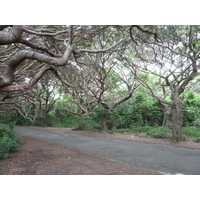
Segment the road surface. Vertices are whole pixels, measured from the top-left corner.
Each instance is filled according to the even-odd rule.
[[[138,142],[119,140],[118,139],[102,138],[86,136],[75,134],[62,133],[53,131],[16,126],[14,130],[18,134],[22,136],[27,136],[67,147],[68,147],[84,152],[104,157],[118,161],[139,168],[147,170],[156,170],[164,174],[176,174],[178,173],[192,175],[200,175],[200,150],[196,149],[189,149],[158,144],[150,144]]]

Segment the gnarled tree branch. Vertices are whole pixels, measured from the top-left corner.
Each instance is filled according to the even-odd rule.
[[[31,81],[27,84],[12,86],[14,85],[10,86],[7,86],[0,88],[0,92],[7,92],[20,91],[24,91],[25,89],[29,89],[35,85],[40,79],[50,68],[51,67],[47,65],[43,67],[40,70]]]
[[[13,82],[15,69],[16,69],[18,65],[24,61],[24,60],[29,59],[38,60],[36,61],[44,62],[51,65],[62,66],[66,65],[68,61],[70,55],[72,51],[73,50],[71,45],[69,45],[65,52],[63,56],[58,58],[48,56],[41,53],[31,51],[27,50],[23,50],[16,53],[11,59],[8,63],[8,65],[4,72],[0,75],[0,88],[6,86],[10,85]]]
[[[19,41],[22,35],[23,31],[23,26],[19,25],[14,25],[16,26],[12,26],[14,27],[8,31],[0,31],[0,45],[2,45],[11,44]],[[3,27],[1,27],[1,30],[3,30]]]

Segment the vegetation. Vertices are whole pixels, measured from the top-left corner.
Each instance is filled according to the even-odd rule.
[[[199,141],[200,135],[198,129],[200,125],[200,91],[199,87],[200,47],[200,26],[181,26],[177,25],[141,26],[136,25],[128,26],[78,26],[14,26],[0,26],[0,120],[3,124],[15,121],[19,125],[29,125],[48,126],[69,127],[75,130],[92,130],[112,133],[116,132],[127,133],[134,132],[140,136],[158,138],[166,138],[177,142],[187,139]]]
[[[109,116],[108,121],[108,132],[111,134],[117,133],[126,134],[135,134],[140,137],[146,137],[166,139],[172,140],[171,133],[171,124],[169,123],[167,128],[166,126],[162,127],[165,109],[152,96],[141,91],[141,93],[138,92],[128,100],[121,104],[117,106]],[[72,130],[81,130],[98,131],[102,132],[101,127],[102,123],[102,119],[104,118],[106,110],[101,106],[97,107],[93,109],[90,116],[82,116],[74,115],[64,110],[63,105],[67,106],[67,102],[66,99],[59,99],[55,104],[50,111],[47,116],[47,122],[46,126],[55,127],[63,127],[72,128]],[[199,107],[198,101],[196,101],[197,97],[195,94],[196,98],[190,101],[190,105],[188,105],[188,101],[184,98],[183,105],[184,111],[183,124],[184,126],[181,131],[181,140],[190,140],[198,142],[200,137],[200,131],[199,127],[200,125],[198,119],[200,118]],[[5,113],[1,112],[1,123],[9,123],[17,118],[16,125],[32,125],[29,120],[17,115],[15,112]],[[43,126],[43,122],[39,116],[36,120],[34,125],[39,126]],[[70,100],[68,103],[70,107]]]
[[[11,153],[17,152],[19,148],[22,144],[22,142],[21,138],[15,135],[14,136],[13,129],[13,125],[11,125],[9,129],[7,129],[2,126],[0,126],[0,159],[8,158]]]

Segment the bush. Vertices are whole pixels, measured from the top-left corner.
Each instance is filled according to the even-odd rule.
[[[183,127],[181,131],[181,135],[182,134],[188,137],[199,137],[200,135],[200,129],[196,127]]]
[[[108,132],[109,134],[113,134],[115,132],[113,130],[109,130]]]
[[[160,127],[153,127],[149,126],[146,126],[142,127],[138,127],[130,129],[132,130],[132,131],[140,134],[144,136],[153,138],[169,139],[171,135],[171,130],[169,129],[164,128]]]
[[[169,139],[169,135],[167,133],[163,133],[161,132],[159,133],[154,133],[150,136],[153,138],[160,139]]]
[[[193,122],[193,126],[198,127],[199,129],[200,125],[200,119],[198,119]]]
[[[187,138],[185,136],[181,136],[180,139],[180,141],[187,141]]]
[[[17,152],[22,143],[22,142],[21,138],[15,135],[14,136],[13,129],[11,129],[7,130],[7,129],[1,126],[0,127],[0,159],[8,158],[11,153]]]
[[[200,138],[197,138],[195,141],[195,142],[200,143]]]
[[[144,130],[142,130],[145,134],[146,132],[146,137],[149,137],[159,139],[170,139],[171,131],[170,129],[167,129],[159,127],[150,127],[147,126],[142,128]]]
[[[75,131],[82,130],[97,131],[101,130],[100,129],[100,125],[91,118],[93,117],[87,116],[83,116],[81,117],[80,117],[77,123],[77,126],[75,128],[71,129]]]

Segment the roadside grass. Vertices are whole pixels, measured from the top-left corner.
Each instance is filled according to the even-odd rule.
[[[132,135],[143,138],[149,138],[166,139],[171,140],[172,136],[171,129],[159,127],[155,127],[146,126],[142,127],[133,127],[130,129],[117,129],[109,131],[110,134],[117,133],[119,133],[127,135]],[[200,142],[200,129],[196,127],[183,127],[181,131],[181,141],[189,141]]]
[[[196,127],[183,127],[181,133],[181,134],[187,138],[187,140],[194,141],[200,143],[200,128]]]

